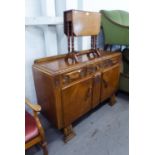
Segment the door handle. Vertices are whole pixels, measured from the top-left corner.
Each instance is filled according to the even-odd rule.
[[[103,81],[105,88],[109,87],[108,86],[108,80],[107,82],[104,78]]]
[[[91,98],[92,92],[92,87],[89,87],[87,92],[85,100],[87,100],[90,96]]]
[[[94,82],[96,83],[100,83],[101,77],[101,75],[100,74],[96,74],[94,77]]]
[[[79,79],[83,71],[84,70],[80,69],[66,74],[65,75],[65,79],[66,77],[69,81],[72,80],[70,81],[74,80]]]

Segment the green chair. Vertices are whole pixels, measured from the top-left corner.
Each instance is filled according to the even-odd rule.
[[[129,92],[129,47],[129,16],[128,12],[119,10],[114,10],[110,11],[104,10],[102,10],[100,11],[101,15],[101,27],[103,31],[104,35],[104,40],[103,45],[104,43],[104,48],[106,51],[109,46],[112,47],[112,45],[120,45],[120,49],[122,52],[122,68],[119,85],[119,89],[126,92]],[[126,47],[122,50],[122,45]],[[111,51],[111,48],[110,49]]]

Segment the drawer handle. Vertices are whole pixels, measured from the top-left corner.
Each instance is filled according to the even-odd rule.
[[[65,75],[69,80],[74,80],[81,77],[81,72],[82,74],[81,70],[77,70],[79,71],[74,71]]]
[[[95,66],[96,70],[99,70],[101,68],[99,67],[101,66],[97,65]]]
[[[116,59],[112,59],[114,60],[108,59],[110,60],[106,60],[105,63],[105,67],[108,67],[114,65],[118,63],[118,60]]]
[[[88,68],[88,73],[93,73],[99,70],[100,68],[100,66],[98,65],[94,66],[92,66]]]
[[[104,78],[103,81],[105,88],[109,87],[108,86],[108,83]]]
[[[117,59],[113,60],[112,63],[113,65],[119,62],[118,61]]]

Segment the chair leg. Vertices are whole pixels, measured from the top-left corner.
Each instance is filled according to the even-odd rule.
[[[44,155],[48,155],[47,143],[46,142],[42,142],[41,145],[41,146],[43,150]]]

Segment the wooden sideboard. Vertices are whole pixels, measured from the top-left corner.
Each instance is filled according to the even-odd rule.
[[[75,134],[72,128],[72,123],[80,117],[89,111],[94,108],[103,101],[109,98],[109,104],[112,105],[115,103],[115,93],[117,89],[119,79],[120,71],[121,52],[110,52],[100,51],[100,57],[92,59],[85,54],[89,51],[83,51],[79,57],[79,62],[71,65],[68,65],[65,61],[66,54],[44,58],[35,60],[33,67],[33,71],[35,86],[38,102],[41,106],[43,115],[59,129],[63,129],[65,142],[71,139]]]

